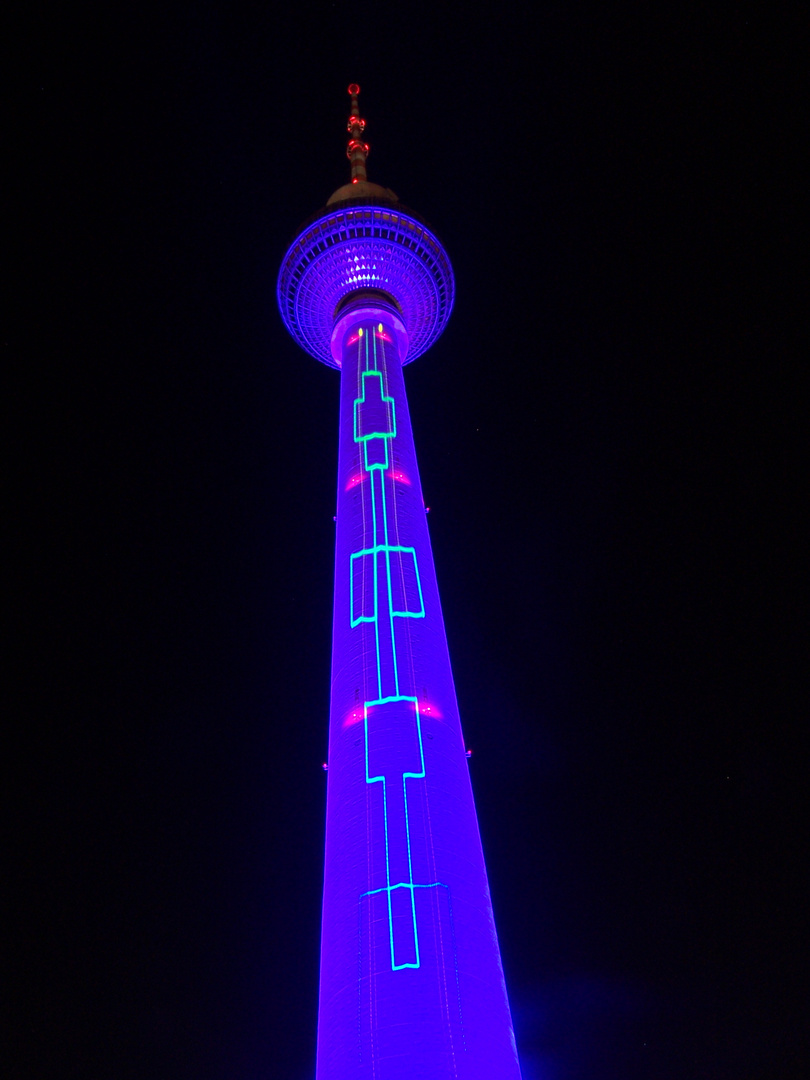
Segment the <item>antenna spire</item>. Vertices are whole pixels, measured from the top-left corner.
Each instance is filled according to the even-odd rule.
[[[347,146],[347,156],[351,165],[351,180],[352,184],[367,180],[366,161],[369,151],[369,146],[362,139],[365,126],[365,120],[361,118],[358,101],[360,90],[359,85],[353,83],[348,86],[348,92],[351,98],[351,112],[348,122],[347,129],[350,137]]]

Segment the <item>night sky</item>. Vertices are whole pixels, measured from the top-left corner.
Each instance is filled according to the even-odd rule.
[[[11,847],[10,1020],[3,1075],[18,1080],[312,1080],[314,1073],[328,712],[339,376],[300,351],[284,329],[274,301],[278,266],[298,227],[346,180],[346,84],[359,81],[370,149],[369,174],[425,217],[445,243],[456,271],[457,303],[444,337],[405,371],[436,566],[524,1080],[789,1080],[810,1075],[806,919],[807,851],[799,828],[806,767],[805,622],[801,612],[800,373],[797,215],[804,178],[795,161],[800,25],[747,6],[491,5],[208,3],[29,11],[27,31],[12,48],[9,317],[4,338],[18,495],[7,518],[21,603],[12,620],[11,665],[23,684],[6,730]]]

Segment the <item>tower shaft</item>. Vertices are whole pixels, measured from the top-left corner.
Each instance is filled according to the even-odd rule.
[[[408,334],[393,306],[369,293],[357,293],[336,321],[331,350],[341,367],[340,429],[328,785],[317,1065],[317,1080],[390,1080],[450,1077],[466,1080],[519,1080],[519,1069],[449,658],[403,379]]]

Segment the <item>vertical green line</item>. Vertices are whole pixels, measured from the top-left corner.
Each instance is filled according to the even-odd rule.
[[[393,596],[391,574],[391,553],[389,549],[388,528],[385,494],[385,473],[379,469],[381,480],[381,493],[384,541],[385,547],[385,559],[387,584],[388,610],[391,637],[395,695],[399,696],[397,655],[393,609]]]
[[[415,896],[413,886],[412,858],[407,793],[407,779],[404,774],[402,779],[406,838],[408,858],[408,872],[410,900],[412,909],[412,915],[414,934],[414,941],[416,956],[416,966],[419,967],[419,941],[415,910]]]
[[[389,390],[386,358],[384,338],[381,336],[380,341],[380,345],[382,356],[382,367],[384,378],[384,392],[386,396],[390,396]]]
[[[389,927],[389,936],[392,964],[392,970],[395,966],[394,942],[393,925],[393,918],[391,896],[390,864],[389,859],[389,847],[387,813],[387,786],[385,777],[382,777],[385,841],[386,873],[386,890],[388,907]]]

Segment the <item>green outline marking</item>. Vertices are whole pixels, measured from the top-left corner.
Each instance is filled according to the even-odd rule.
[[[392,970],[420,967],[419,943],[413,889],[418,886],[413,882],[411,844],[407,802],[407,779],[424,779],[425,774],[424,748],[422,738],[418,698],[406,695],[395,695],[364,703],[364,742],[366,783],[382,782],[385,838],[386,887],[372,892],[387,892],[388,896],[389,930]],[[421,767],[421,772],[406,772],[402,773],[406,844],[408,860],[409,881],[391,884],[388,827],[388,797],[386,776],[382,775],[369,777],[368,756],[369,752],[368,743],[368,707],[398,701],[408,701],[413,703],[418,737]],[[410,893],[416,963],[396,964],[394,950],[393,917],[391,903],[391,893],[398,888],[407,888]]]
[[[425,778],[425,763],[418,701],[416,697],[400,695],[394,618],[425,618],[424,600],[415,548],[389,544],[384,475],[389,466],[388,442],[397,436],[395,403],[393,396],[386,396],[387,382],[385,347],[381,340],[382,372],[378,367],[376,335],[373,327],[367,332],[361,327],[358,334],[358,370],[361,362],[362,343],[365,345],[365,371],[359,371],[361,396],[353,401],[353,442],[363,444],[363,463],[370,476],[373,546],[350,554],[350,623],[353,628],[363,622],[374,622],[378,699],[364,702],[364,742],[366,783],[382,783],[385,839],[386,886],[361,895],[366,896],[381,892],[387,892],[392,970],[420,967],[418,932],[415,909],[414,889],[435,887],[435,885],[414,885],[407,792],[407,780]],[[408,872],[408,881],[392,883],[390,877],[387,782],[385,776],[370,777],[368,764],[369,750],[368,707],[398,701],[409,701],[414,707],[422,772],[403,772],[401,776]],[[395,889],[409,889],[416,961],[397,964],[394,949],[394,937],[391,895]],[[416,578],[420,611],[394,611],[391,554],[411,554]],[[394,695],[383,696],[383,683],[381,671],[379,581],[378,558],[381,554],[385,560],[387,604],[393,671]],[[359,434],[360,418],[358,407],[367,402],[366,379],[372,377],[379,379],[379,399],[388,409],[388,430]],[[357,558],[372,556],[374,598],[372,615],[355,615],[354,565]],[[369,463],[368,448],[372,440],[383,440],[385,463]],[[373,368],[369,367],[368,337],[372,338]],[[403,577],[403,596],[406,601]],[[378,516],[378,498],[381,510]]]

